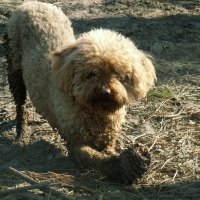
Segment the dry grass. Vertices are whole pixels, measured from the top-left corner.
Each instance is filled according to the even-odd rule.
[[[148,146],[152,154],[152,163],[148,174],[144,178],[145,182],[150,183],[159,184],[157,185],[179,182],[197,180],[199,177],[196,172],[198,166],[200,155],[199,156],[200,148],[200,141],[199,130],[200,114],[199,106],[194,104],[200,96],[200,88],[189,85],[177,86],[175,85],[170,88],[165,86],[158,87],[150,91],[149,97],[155,97],[156,100],[146,101],[146,109],[134,108],[134,112],[138,111],[139,117],[146,119],[144,123],[150,123],[152,126],[152,132],[147,133],[144,137],[137,139]],[[168,100],[175,97],[179,103],[178,104]],[[162,100],[163,101],[158,101],[157,99]]]
[[[139,198],[147,199],[152,192],[158,195],[162,194],[164,189],[164,193],[169,193],[174,192],[174,188],[170,185],[177,185],[176,190],[180,192],[182,190],[186,187],[183,183],[188,182],[192,183],[199,179],[199,174],[197,173],[200,156],[200,139],[199,132],[200,114],[200,109],[190,102],[195,103],[200,96],[200,87],[186,85],[178,86],[174,84],[169,86],[159,86],[151,90],[147,98],[141,101],[136,102],[137,106],[131,105],[128,111],[127,122],[123,130],[128,136],[123,137],[124,143],[130,143],[130,141],[139,142],[148,146],[152,156],[152,163],[148,172],[142,179],[129,186],[122,186],[118,184],[112,184],[100,181],[102,177],[93,172],[82,172],[84,173],[77,172],[76,175],[62,174],[51,172],[45,173],[23,172],[26,173],[38,181],[51,181],[59,183],[59,188],[70,188],[73,190],[80,190],[89,193],[93,196],[98,196],[99,199],[102,195],[105,199],[109,199],[114,194],[110,191],[119,191],[118,198],[122,198],[127,195],[130,198],[141,199]],[[173,101],[167,101],[174,97],[180,104],[173,103]],[[135,114],[134,122],[131,122],[129,116],[133,116]],[[130,127],[129,123],[132,123],[132,127]],[[135,123],[137,128],[133,128]]]

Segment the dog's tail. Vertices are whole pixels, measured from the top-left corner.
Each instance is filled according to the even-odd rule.
[[[27,121],[26,112],[26,89],[23,78],[22,74],[21,63],[21,53],[22,55],[21,49],[17,50],[20,46],[21,45],[17,43],[21,42],[15,38],[16,39],[10,39],[8,35],[8,31],[6,30],[4,34],[3,40],[3,44],[8,64],[7,70],[8,74],[8,77],[9,87],[12,94],[13,95],[16,106],[17,116],[17,137],[18,137],[25,133],[25,125]]]

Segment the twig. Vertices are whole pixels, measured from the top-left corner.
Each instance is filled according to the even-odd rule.
[[[157,141],[157,140],[156,138],[154,142],[149,149],[149,151],[153,148]]]
[[[161,168],[159,169],[162,169],[166,164],[168,162],[174,158],[176,156],[172,157],[165,161]]]
[[[183,110],[182,108],[177,114],[169,115],[154,115],[150,117],[153,118],[151,117],[156,117],[169,118],[173,118],[179,116]]]
[[[28,190],[39,189],[40,189],[50,186],[55,185],[58,183],[50,182],[43,182],[45,183],[40,183],[32,185],[19,188],[11,189],[0,191],[0,196],[2,196],[8,194],[15,193],[24,192]]]
[[[54,5],[64,3],[62,1],[60,2],[56,2],[51,5]]]
[[[174,175],[172,180],[174,181],[175,178],[178,172],[178,171],[177,169]]]
[[[177,114],[171,115],[166,115],[163,117],[167,118],[171,118],[179,116],[183,110],[182,108]]]
[[[34,173],[32,177],[42,179],[44,179],[48,181],[50,177],[50,180],[60,183],[63,186],[67,185],[73,187],[80,188],[87,191],[94,193],[96,192],[96,191],[92,189],[87,187],[87,185],[83,186],[83,183],[80,178],[77,178],[71,175],[65,174],[59,174],[51,172],[52,173],[45,173],[41,174],[43,173],[36,174],[38,173]]]
[[[133,141],[129,138],[125,135],[127,134],[122,133],[120,134],[124,137],[121,137],[122,139],[127,138],[125,139],[131,143],[133,143]]]
[[[133,140],[134,141],[139,138],[146,135],[146,133],[144,133],[140,135],[135,137]]]
[[[128,138],[126,134],[122,133],[120,134],[123,135],[123,140],[125,138],[132,143],[136,141],[135,140],[141,137],[146,135],[146,133],[140,134],[142,135],[136,136],[132,141],[129,137]]]
[[[8,170],[10,173],[17,177],[18,177],[23,180],[31,184],[37,184],[40,183],[36,181],[28,176],[21,173],[15,169],[11,167],[9,167]],[[67,200],[75,200],[75,198],[67,195],[65,195],[59,192],[52,189],[46,188],[42,188],[41,190],[46,193],[49,193],[51,189],[52,193],[52,195],[59,197],[60,199]]]
[[[11,167],[9,167],[8,169],[8,173],[9,172],[15,176],[31,184],[37,184],[40,183],[36,181],[28,176],[24,174],[23,174],[17,170]]]
[[[164,126],[163,125],[163,117],[160,124],[161,124],[160,130],[157,132],[160,133],[162,131]]]

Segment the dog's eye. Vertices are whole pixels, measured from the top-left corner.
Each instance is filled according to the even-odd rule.
[[[125,77],[120,77],[120,81],[123,82],[128,82],[129,81],[129,77],[127,76],[123,76]]]
[[[86,79],[89,79],[95,76],[96,74],[94,72],[90,72],[86,77]]]
[[[124,81],[127,81],[125,82],[129,81],[129,76],[127,74],[124,79]]]
[[[121,81],[122,79],[121,75],[116,71],[114,70],[113,69],[112,73],[117,79]]]

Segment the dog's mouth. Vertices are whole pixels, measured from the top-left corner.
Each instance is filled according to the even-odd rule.
[[[98,99],[92,101],[91,103],[91,107],[93,110],[107,112],[112,113],[119,109],[119,108],[123,106],[121,105],[116,101],[114,101],[110,99],[105,98],[107,99],[100,99],[96,100]]]
[[[110,103],[112,101],[108,98],[100,98],[100,102],[102,105],[106,105]]]

